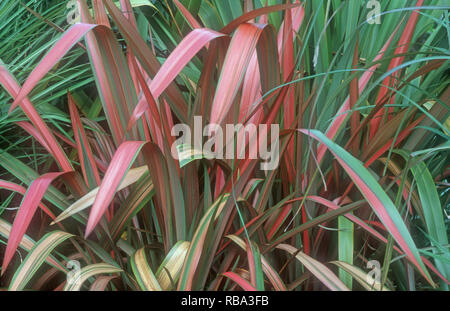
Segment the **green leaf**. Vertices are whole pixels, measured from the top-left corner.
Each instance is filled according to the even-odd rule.
[[[343,216],[338,216],[338,253],[339,261],[341,261],[349,264],[353,264],[354,237],[354,226],[352,222]],[[348,288],[352,289],[352,280],[351,276],[347,272],[342,269],[339,269],[339,276],[341,280],[345,283]]]
[[[131,256],[130,261],[133,272],[140,287],[144,291],[161,291],[162,289],[147,260],[145,252],[145,248],[141,248],[135,252],[133,256]]]
[[[434,180],[427,166],[424,162],[419,162],[410,168],[416,182],[422,207],[424,218],[425,216],[424,222],[428,233],[432,238],[432,245],[436,245],[437,242],[441,246],[448,245],[448,239],[446,227],[444,221],[444,215],[440,200]],[[450,276],[450,265],[439,260],[435,260],[437,268],[448,280]],[[401,155],[405,160],[409,158],[409,156],[407,152],[403,150],[396,150],[395,152]]]
[[[303,133],[316,139],[325,145],[331,152],[353,181],[372,208],[375,213],[405,253],[409,259],[433,287],[435,285],[422,261],[416,246],[399,212],[392,201],[380,185],[363,164],[344,149],[333,142],[322,133],[316,130],[298,130]]]

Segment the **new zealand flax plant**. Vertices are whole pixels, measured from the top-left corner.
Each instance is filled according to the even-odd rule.
[[[448,83],[450,27],[446,0],[390,1],[178,0],[150,1],[77,0],[77,23],[70,25],[61,16],[74,13],[61,1],[4,1],[0,4],[0,43],[11,48],[0,50],[1,117],[0,182],[1,287],[10,290],[277,290],[448,290],[450,275],[450,262],[448,234],[450,208],[449,187],[450,89]],[[201,147],[208,139],[200,133],[200,148],[192,144],[178,145],[179,157],[173,151],[177,140],[172,128],[183,123],[192,129],[201,116],[202,125],[278,125],[279,160],[276,169],[261,170],[262,159],[247,156],[222,159],[209,156]],[[250,151],[276,132],[272,131],[255,142],[240,135],[228,144],[243,143]],[[10,38],[25,22],[33,23],[35,30],[24,33],[22,40]],[[21,15],[11,15],[11,8],[16,5]],[[274,139],[265,142],[274,148]]]

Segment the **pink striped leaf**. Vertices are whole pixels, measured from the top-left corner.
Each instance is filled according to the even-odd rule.
[[[378,217],[393,237],[399,246],[404,252],[413,265],[417,268],[430,284],[435,285],[422,261],[417,248],[400,214],[390,198],[376,180],[362,163],[341,147],[334,143],[319,131],[303,129],[299,131],[317,140],[328,148],[353,181]]]
[[[85,237],[88,237],[98,223],[112,201],[115,194],[123,178],[126,174],[136,158],[138,153],[145,143],[141,141],[126,141],[121,144],[114,155],[103,179],[93,205],[90,212],[86,229]]]
[[[416,10],[411,13],[411,14],[406,25],[397,45],[394,55],[406,53],[408,51],[414,32],[419,16],[419,12]],[[376,102],[377,104],[381,103],[389,91],[390,88],[394,87],[395,82],[399,72],[397,71],[383,80],[378,97]],[[380,109],[371,120],[370,125],[370,138],[373,138],[380,124],[385,109]],[[389,65],[387,70],[389,71],[397,67],[403,63],[405,56],[400,56],[392,59]],[[418,7],[422,6],[425,0],[418,0],[415,6]],[[389,104],[393,102],[395,98],[395,92],[389,100]],[[390,110],[393,108],[391,106]]]
[[[327,267],[318,261],[302,252],[290,245],[285,244],[281,244],[277,246],[278,249],[282,249],[295,256],[306,268],[326,286],[333,291],[350,291],[341,280]]]
[[[111,0],[103,0],[104,4],[127,43],[128,47],[138,59],[140,64],[150,76],[154,76],[158,72],[161,67],[159,62],[145,41],[141,36],[132,22],[130,22]],[[188,111],[180,91],[175,84],[172,83],[167,86],[167,95],[170,100],[171,108],[181,121],[186,121]],[[155,98],[159,97],[154,94]],[[151,89],[151,90],[153,94],[153,89]]]
[[[78,153],[85,182],[90,189],[99,185],[101,180],[92,151],[79,115],[73,98],[69,92],[68,94],[68,98],[70,114]]]
[[[186,20],[191,26],[193,28],[200,28],[202,27],[198,22],[192,15],[178,0],[174,0],[174,2],[177,7],[180,11],[183,16]]]
[[[72,171],[73,169],[64,152],[52,133],[36,110],[28,98],[24,98],[19,104],[22,109],[35,127],[37,131],[39,131],[45,141],[45,144],[52,150],[51,153],[63,171]],[[13,98],[17,97],[21,89],[20,85],[4,65],[0,61],[0,83]]]
[[[18,212],[14,220],[4,257],[2,267],[2,274],[4,273],[10,262],[18,246],[30,224],[33,217],[47,189],[53,180],[66,172],[54,172],[45,174],[39,177],[31,183],[23,199]]]
[[[203,28],[201,29],[196,29],[189,33],[180,43],[170,55],[164,63],[150,84],[150,92],[156,100],[172,82],[181,71],[202,48],[212,40],[224,36],[224,35],[209,29]],[[143,96],[134,110],[130,122],[135,123],[148,108],[147,100],[147,96]]]
[[[224,272],[223,275],[237,283],[240,287],[246,291],[257,291],[255,287],[253,286],[246,280],[234,272]]]
[[[219,80],[220,82],[218,85],[212,106],[211,115],[210,119],[212,124],[221,124],[229,110],[235,98],[247,68],[255,50],[257,42],[265,26],[256,24],[241,24],[234,34],[227,52],[225,60]]]
[[[16,192],[21,194],[24,195],[26,194],[27,190],[23,187],[14,183],[3,180],[0,180],[0,188],[8,189],[8,190]],[[53,221],[55,218],[55,217],[53,213],[42,203],[40,201],[39,206]]]
[[[91,30],[97,25],[78,23],[69,28],[49,51],[28,77],[16,98],[15,99],[9,110],[10,112],[16,108],[22,100],[23,101],[37,84],[62,57],[79,41]]]

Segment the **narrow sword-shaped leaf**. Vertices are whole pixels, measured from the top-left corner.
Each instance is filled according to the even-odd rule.
[[[190,25],[193,28],[201,28],[201,26],[188,10],[177,0],[173,0],[175,4],[182,14],[182,15]]]
[[[356,159],[345,150],[331,141],[323,134],[316,130],[298,130],[301,132],[316,139],[327,147],[332,153],[340,164],[358,187],[362,195],[364,196],[375,213],[389,231],[401,248],[407,255],[409,259],[427,280],[430,284],[435,285],[421,259],[416,246],[401,216],[393,203],[386,193],[375,179],[359,160]]]
[[[117,240],[131,219],[151,200],[152,200],[155,192],[153,183],[147,171],[146,173],[141,176],[137,182],[133,187],[133,189],[125,201],[121,205],[119,209],[116,213],[112,221],[110,230],[112,239]],[[131,169],[127,175],[132,171]]]
[[[264,279],[261,260],[262,259],[257,245],[246,240],[247,255],[249,266],[250,276],[251,282],[257,290],[262,291],[264,290]]]
[[[102,25],[97,25],[94,30],[86,34],[86,43],[88,54],[105,115],[113,138],[117,146],[122,143],[126,134],[126,127],[132,108],[136,105],[138,100],[128,65],[122,49],[115,35],[109,27]],[[94,23],[85,0],[78,0],[80,5],[80,12],[81,20],[85,23]],[[127,135],[134,140],[138,140],[137,134],[134,132]],[[123,18],[126,19],[119,10]]]
[[[73,98],[69,92],[68,97],[69,108],[75,139],[77,146],[78,155],[80,159],[80,163],[86,184],[89,188],[92,188],[99,185],[101,181],[100,177],[92,151],[83,126],[79,115]]]
[[[71,165],[64,152],[52,133],[28,98],[24,98],[19,104],[22,109],[32,123],[41,134],[43,139],[46,141],[46,145],[51,149],[54,156],[61,169],[65,171],[69,171],[73,170]],[[13,98],[17,98],[21,88],[17,81],[15,79],[2,63],[0,61],[0,82],[7,91]]]
[[[264,25],[250,24],[241,24],[234,34],[228,49],[222,70],[220,76],[212,107],[210,118],[212,124],[221,124],[229,110],[236,96],[246,70],[253,54],[256,48],[257,42],[264,28]]]
[[[2,274],[4,273],[10,262],[32,219],[48,187],[53,180],[65,173],[63,171],[58,173],[48,173],[43,175],[32,182],[27,191],[23,199],[20,207],[13,224],[4,257],[2,267]]]
[[[154,76],[159,70],[161,66],[155,55],[152,52],[131,22],[125,17],[111,0],[103,0],[103,2],[110,13],[117,26],[135,55],[139,59],[140,63],[150,76]],[[183,98],[181,94],[174,84],[167,85],[167,94],[171,101],[171,107],[180,119],[182,121],[186,121],[187,117],[187,108],[184,104]],[[156,99],[159,96],[154,95]]]
[[[95,199],[101,187],[97,187],[71,205],[60,214],[51,224],[52,225],[61,221],[77,213],[78,213],[95,203]],[[148,172],[147,166],[141,166],[141,167],[130,169],[126,174],[117,189],[118,192],[123,189],[136,182],[144,173]]]
[[[170,55],[159,70],[150,84],[150,91],[156,100],[157,99],[195,55],[208,43],[212,40],[224,36],[224,35],[209,29],[204,28],[200,29],[196,29],[189,33],[180,43]],[[146,97],[142,97],[132,115],[131,121],[135,122],[148,108]]]
[[[179,283],[178,284],[178,290],[191,290],[194,276],[201,256],[203,252],[203,248],[208,230],[216,212],[218,208],[228,197],[220,196],[206,212],[199,223],[196,231],[192,239],[182,270]]]
[[[85,235],[87,237],[98,223],[109,205],[112,201],[113,197],[126,174],[127,173],[145,142],[137,141],[126,141],[120,145],[115,153],[101,184],[90,212]]]
[[[56,63],[85,35],[97,25],[78,23],[69,28],[61,37],[45,56],[42,60],[29,76],[11,106],[9,111],[14,110],[21,101],[25,99],[35,86]]]

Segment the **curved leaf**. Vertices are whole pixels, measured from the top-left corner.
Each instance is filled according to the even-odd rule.
[[[196,29],[189,33],[179,44],[165,61],[150,84],[150,91],[154,98],[157,99],[195,55],[208,43],[212,40],[216,39],[225,35],[203,27],[202,29]],[[148,108],[146,97],[142,97],[135,109],[132,115],[130,122],[135,123]]]
[[[389,291],[389,289],[385,286],[384,285],[381,289],[381,284],[375,280],[373,284],[368,283],[370,276],[359,268],[353,265],[340,261],[334,261],[330,262],[332,263],[344,270],[348,273],[359,283],[366,289],[370,291],[374,291],[374,290],[378,291],[382,290],[383,291]]]
[[[323,134],[316,130],[298,130],[301,132],[316,139],[323,144],[329,149],[340,164],[351,178],[378,217],[410,260],[427,280],[430,284],[435,285],[421,259],[416,246],[403,220],[395,206],[389,197],[379,184],[366,168],[364,167],[360,161],[355,158],[345,150],[331,141]]]
[[[184,241],[178,241],[173,247],[167,255],[156,272],[156,277],[159,284],[163,290],[172,290],[172,280],[175,284],[178,281],[185,258],[189,248],[190,242]]]
[[[280,244],[276,248],[284,250],[295,256],[306,268],[326,286],[333,291],[350,291],[345,285],[331,270],[321,263],[309,256],[298,250],[294,247],[286,244]]]
[[[142,290],[147,291],[161,291],[162,289],[157,279],[151,269],[147,261],[145,253],[145,248],[141,248],[134,253],[131,257],[130,263],[134,274],[138,283]]]
[[[91,277],[99,274],[110,273],[117,273],[122,272],[122,269],[112,265],[105,263],[98,263],[96,264],[92,264],[84,267],[76,274],[76,278],[70,282],[66,282],[63,291],[79,291],[84,282]]]
[[[246,291],[257,291],[255,287],[254,287],[246,280],[237,274],[233,272],[224,272],[223,275],[237,283],[240,287]]]
[[[113,197],[140,150],[145,143],[140,141],[128,141],[121,144],[115,153],[111,162],[103,179],[90,212],[85,235],[87,237],[98,223],[105,212]]]
[[[219,207],[228,197],[222,196],[218,198],[206,212],[199,223],[196,230],[189,248],[182,270],[178,286],[178,290],[191,290],[194,276],[201,256],[204,250],[203,249],[207,233],[211,223],[213,220]]]
[[[100,189],[99,186],[91,191],[71,205],[58,216],[51,224],[52,225],[61,221],[75,214],[80,212],[85,209],[94,204],[95,200]],[[125,188],[139,180],[148,170],[148,166],[141,166],[141,167],[130,169],[126,174],[117,189],[119,191]]]
[[[64,232],[60,231],[55,231],[47,234],[40,240],[33,247],[19,267],[16,271],[10,283],[9,290],[13,291],[18,290],[23,290],[28,283],[44,261],[57,246],[67,239],[74,235]]]
[[[22,100],[24,100],[36,85],[44,76],[77,42],[97,25],[78,23],[69,28],[49,51],[44,57],[38,65],[28,77],[10,108],[10,112],[16,108]]]
[[[56,178],[65,173],[63,171],[58,173],[48,173],[43,175],[32,182],[27,191],[22,201],[21,205],[13,223],[3,261],[2,268],[2,274],[4,273],[27,229],[47,189],[52,181]]]

